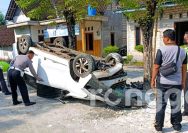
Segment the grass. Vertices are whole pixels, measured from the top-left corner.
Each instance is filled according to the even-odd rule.
[[[125,63],[127,64],[125,65],[132,66],[143,67],[144,66],[144,62],[140,62],[136,61],[134,62]]]
[[[4,61],[0,61],[0,68],[4,71],[2,72],[7,72],[9,68],[9,64],[8,63]]]

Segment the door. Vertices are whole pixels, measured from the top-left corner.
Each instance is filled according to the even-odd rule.
[[[188,29],[188,21],[184,22],[178,22],[174,24],[174,26],[176,33],[176,43],[179,45],[183,45],[184,43],[184,35],[186,31],[187,33]]]
[[[93,33],[87,33],[85,34],[86,42],[86,53],[94,55],[94,44]]]

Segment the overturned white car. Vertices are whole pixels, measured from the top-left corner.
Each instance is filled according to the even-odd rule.
[[[34,45],[32,47],[26,42],[25,44],[23,39],[22,41],[23,43],[14,44],[13,49],[14,47],[14,56],[21,54],[25,54],[29,49],[35,52],[35,56],[33,60],[33,65],[37,73],[44,81],[42,82],[36,82],[30,73],[29,69],[25,70],[25,79],[27,83],[36,87],[38,96],[47,97],[56,97],[60,96],[67,97],[69,96],[81,99],[92,100],[97,100],[104,101],[111,105],[119,105],[123,106],[125,101],[123,99],[117,103],[117,97],[113,90],[115,88],[119,86],[125,86],[126,82],[127,74],[123,69],[123,59],[119,54],[115,53],[109,54],[105,59],[94,57],[93,56],[69,49],[61,45],[55,44],[57,45],[51,44],[46,44],[42,42]]]

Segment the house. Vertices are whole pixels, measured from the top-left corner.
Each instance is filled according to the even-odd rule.
[[[155,37],[155,30],[156,28],[157,30],[156,39],[154,38],[153,41],[154,45],[156,40],[156,50],[155,48],[156,51],[159,47],[164,45],[162,37],[163,37],[163,31],[165,31],[167,29],[174,29],[176,32],[176,38],[177,44],[182,45],[184,44],[183,37],[185,32],[188,31],[188,9],[181,6],[176,5],[172,3],[166,3],[163,11],[158,17],[158,22],[159,23],[155,24],[154,31],[154,35]],[[135,60],[142,61],[143,61],[143,54],[135,50],[135,46],[140,44],[144,44],[141,42],[143,42],[142,32],[138,24],[136,23],[132,20],[128,20],[127,23],[127,51],[129,55],[133,55]]]
[[[77,30],[76,29],[77,41],[77,50],[80,51],[84,52],[97,56],[102,56],[103,54],[103,48],[107,46],[108,45],[116,45],[119,47],[125,46],[126,44],[126,25],[123,14],[114,14],[113,9],[118,7],[115,2],[107,7],[102,7],[98,10],[98,14],[102,14],[100,16],[88,17],[85,18],[81,23],[76,26]],[[58,19],[37,21],[32,20],[28,17],[27,16],[27,12],[24,11],[19,8],[15,2],[15,0],[11,0],[6,16],[6,20],[8,21],[7,26],[8,28],[12,28],[14,29],[15,37],[15,42],[19,44],[19,39],[24,35],[26,35],[30,37],[33,43],[38,43],[36,42],[43,41],[52,43],[55,41],[57,41],[56,37],[63,37],[67,45],[68,43],[68,35],[66,27],[66,21],[62,19]],[[50,25],[51,22],[54,22],[58,25],[54,26]],[[54,31],[56,32],[54,36]],[[55,31],[59,31],[58,33]]]
[[[0,26],[0,57],[6,59],[11,59],[12,57],[12,45],[14,42],[14,31],[13,29],[9,29],[4,25],[2,26]]]

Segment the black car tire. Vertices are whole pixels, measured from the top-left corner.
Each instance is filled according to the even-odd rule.
[[[92,56],[90,55],[85,54],[81,54],[77,56],[76,56],[73,62],[73,70],[74,72],[78,77],[82,77],[83,78],[87,76],[92,73],[95,69],[95,62]]]
[[[18,39],[17,46],[19,54],[26,54],[27,53],[29,49],[32,44],[32,42],[31,37],[27,35],[24,35],[22,36]]]
[[[119,47],[119,52],[118,53],[122,56],[127,56],[127,47],[125,46],[120,48]]]
[[[53,41],[53,45],[58,46],[65,46],[66,44],[66,42],[64,38],[62,37],[58,37]]]
[[[123,59],[122,59],[121,55],[120,55],[117,53],[111,53],[107,55],[105,59],[106,64],[107,63],[111,63],[110,62],[114,65],[118,63],[123,63]]]

